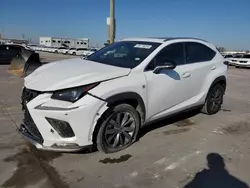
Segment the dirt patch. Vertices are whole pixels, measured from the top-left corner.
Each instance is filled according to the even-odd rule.
[[[15,162],[17,163],[17,167],[12,176],[6,181],[3,183],[2,187],[24,188],[30,185],[35,185],[41,181],[47,178],[46,183],[51,185],[51,183],[54,187],[67,188],[68,188],[67,184],[62,180],[61,180],[60,176],[56,170],[49,163],[54,159],[62,155],[59,153],[47,152],[43,151],[39,151],[31,147],[32,148],[26,148],[15,154],[4,159],[5,162]]]
[[[226,127],[222,128],[222,132],[225,134],[231,134],[235,135],[239,134],[243,134],[250,131],[250,124],[249,122],[241,121],[242,122],[237,122]]]
[[[195,125],[195,122],[189,119],[186,119],[179,121],[173,124],[176,125],[174,126],[181,127],[191,126]]]
[[[183,133],[189,131],[189,129],[187,128],[182,128],[184,129],[180,129],[172,130],[164,131],[163,134],[166,135],[178,134]]]
[[[128,160],[133,156],[129,154],[125,154],[127,155],[123,155],[118,158],[106,158],[102,160],[98,161],[104,164],[108,164],[108,163],[112,164],[115,163],[119,163],[124,162]]]

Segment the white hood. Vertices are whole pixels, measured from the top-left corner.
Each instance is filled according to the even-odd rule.
[[[85,85],[97,82],[111,79],[128,75],[131,70],[127,68],[123,68],[107,65],[86,60],[78,58],[74,59],[69,59],[55,62],[44,65],[35,70],[35,71],[24,79],[24,83],[25,87],[33,90],[42,91],[52,91],[74,87],[79,86]]]

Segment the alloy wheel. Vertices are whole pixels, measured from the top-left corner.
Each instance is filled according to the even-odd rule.
[[[104,134],[105,140],[107,145],[112,148],[121,148],[126,146],[131,143],[136,129],[135,118],[128,112],[121,112],[114,114],[107,123],[107,125]]]
[[[217,111],[220,107],[222,103],[222,100],[223,94],[222,94],[220,89],[219,88],[215,88],[212,90],[211,97],[209,103],[209,104],[211,111]]]

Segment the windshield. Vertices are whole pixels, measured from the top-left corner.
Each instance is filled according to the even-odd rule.
[[[235,55],[234,59],[235,58],[242,58],[242,55],[240,53],[239,55]]]
[[[156,49],[160,44],[160,43],[149,42],[133,41],[120,41],[122,42],[117,42],[110,45],[101,49],[93,54],[87,57],[88,60],[93,61],[104,64],[121,67],[126,68],[133,68],[137,66]]]

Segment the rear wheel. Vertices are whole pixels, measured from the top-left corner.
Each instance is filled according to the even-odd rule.
[[[211,88],[207,96],[206,101],[201,111],[206,114],[210,115],[215,114],[221,109],[221,106],[223,102],[224,88],[221,84],[217,84]]]
[[[76,55],[75,51],[74,53],[73,51],[72,55]]]
[[[131,145],[136,139],[139,130],[140,124],[140,120],[138,112],[130,105],[126,104],[121,104],[116,106],[111,109],[109,109],[100,122],[100,128],[99,128],[96,140],[96,144],[99,151],[102,151],[106,153],[111,153],[119,151],[124,149]]]

